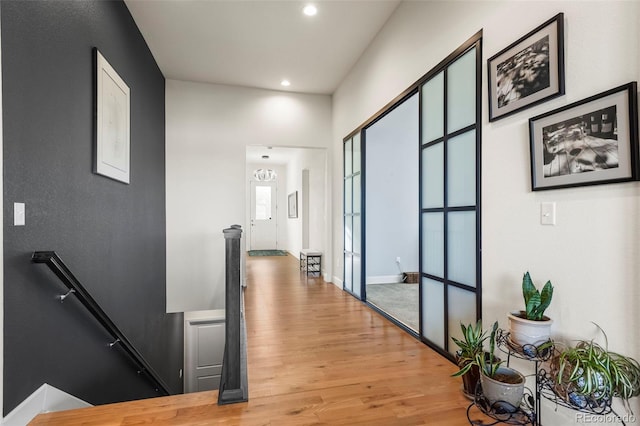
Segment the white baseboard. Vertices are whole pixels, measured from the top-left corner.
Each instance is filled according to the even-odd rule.
[[[334,276],[331,282],[336,286],[341,289],[343,288],[343,281],[337,277],[335,276]]]
[[[366,279],[366,285],[375,284],[379,284],[402,283],[402,274],[396,274],[398,275],[376,276],[368,276]]]
[[[25,426],[39,414],[43,413],[61,411],[80,408],[91,407],[92,405],[52,386],[45,383],[36,390],[5,417],[1,423],[4,426]]]

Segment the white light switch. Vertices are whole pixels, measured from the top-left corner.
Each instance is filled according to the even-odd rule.
[[[24,226],[25,224],[25,203],[14,203],[14,226]]]
[[[556,225],[556,202],[542,202],[540,212],[541,216],[540,219],[542,225]]]

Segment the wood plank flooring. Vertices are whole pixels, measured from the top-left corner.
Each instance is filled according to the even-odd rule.
[[[289,255],[285,257],[247,257],[246,319],[248,340],[249,403],[217,406],[217,391],[181,395],[99,406],[85,409],[39,415],[31,424],[36,425],[264,425],[468,425],[466,409],[469,404],[460,391],[461,380],[449,377],[456,369],[454,365],[337,287],[318,278],[307,278],[299,272],[297,259]]]

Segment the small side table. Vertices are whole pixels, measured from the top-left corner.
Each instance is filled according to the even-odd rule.
[[[322,253],[318,251],[310,249],[304,249],[300,251],[300,270],[306,272],[306,276],[314,276],[321,277],[321,259]]]

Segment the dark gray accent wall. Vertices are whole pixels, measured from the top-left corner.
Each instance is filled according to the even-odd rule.
[[[5,414],[45,382],[94,404],[142,398],[157,395],[147,380],[137,374],[131,362],[117,347],[109,348],[106,333],[72,296],[62,303],[55,299],[64,287],[47,267],[29,262],[32,251],[55,250],[108,314],[177,394],[182,391],[182,315],[165,314],[166,299],[165,202],[165,80],[123,1],[1,1],[1,21],[4,140],[4,406]],[[92,173],[94,150],[94,47],[98,48],[131,89],[131,184],[127,185]],[[26,202],[26,227],[13,227],[13,202]]]

